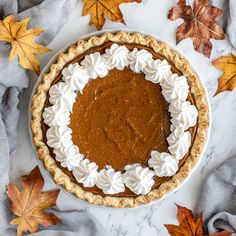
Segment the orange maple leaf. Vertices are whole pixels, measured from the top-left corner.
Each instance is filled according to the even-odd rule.
[[[40,63],[35,54],[42,54],[51,50],[33,41],[33,39],[42,33],[44,29],[38,28],[26,29],[30,18],[27,18],[19,22],[16,21],[14,16],[8,16],[2,21],[0,21],[0,41],[4,41],[10,43],[12,47],[9,58],[11,62],[18,54],[20,64],[23,68],[32,70],[38,74],[40,73],[40,66],[39,68]]]
[[[43,212],[47,209],[55,205],[59,190],[56,190],[48,192],[41,192],[43,187],[44,181],[42,176],[38,167],[35,167],[28,176],[22,176],[22,191],[20,192],[17,187],[13,184],[8,184],[7,189],[8,189],[7,194],[12,201],[11,208],[14,214],[19,217],[13,219],[10,223],[18,225],[17,231],[17,235],[21,236],[23,232],[28,232],[34,233],[38,231],[38,226],[40,224],[46,227],[60,222],[59,218],[53,214]]]
[[[230,56],[223,56],[213,61],[212,64],[218,69],[224,72],[222,76],[219,78],[218,82],[218,86],[217,90],[214,95],[214,96],[224,91],[232,91],[236,86],[236,56],[232,54],[228,55]]]
[[[165,225],[168,231],[171,236],[202,236],[203,234],[202,218],[202,214],[201,214],[196,221],[194,218],[194,216],[192,211],[187,208],[177,205],[176,205],[178,210],[177,214],[177,218],[179,222],[179,226],[168,224]]]
[[[125,24],[121,10],[119,9],[119,5],[123,3],[129,3],[136,2],[140,4],[141,0],[81,0],[84,4],[83,12],[82,15],[84,16],[88,14],[90,14],[90,24],[94,24],[99,31],[103,26],[105,23],[105,15],[113,21],[116,22],[124,23]]]
[[[210,42],[210,38],[219,40],[224,38],[224,33],[223,29],[218,26],[215,22],[222,14],[222,10],[215,7],[209,5],[209,0],[195,0],[192,8],[191,6],[186,4],[186,0],[179,0],[177,6],[173,7],[169,12],[168,17],[171,20],[175,20],[181,18],[185,21],[181,25],[177,27],[176,36],[176,41],[177,45],[181,40],[191,37],[193,42],[194,49],[208,57],[209,57],[212,49],[212,43]]]

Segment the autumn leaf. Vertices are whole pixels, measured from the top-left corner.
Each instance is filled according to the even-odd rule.
[[[120,4],[125,3],[130,3],[135,2],[139,3],[142,1],[140,0],[91,0],[81,0],[84,4],[83,12],[82,15],[84,16],[88,14],[90,14],[90,24],[91,24],[95,25],[98,30],[102,29],[102,28],[105,23],[105,16],[106,16],[115,22],[125,23],[123,17],[123,15],[119,7]]]
[[[222,15],[222,10],[219,9],[213,6],[208,5],[210,0],[195,0],[192,8],[190,5],[186,5],[186,0],[179,0],[177,6],[173,7],[169,12],[168,17],[171,20],[175,20],[181,17],[185,22],[178,26],[176,32],[176,42],[177,44],[184,39],[191,37],[193,42],[194,49],[208,57],[210,57],[212,46],[210,39],[218,39],[216,40],[224,39],[224,33],[223,29],[214,22]]]
[[[220,93],[224,91],[232,91],[236,86],[236,56],[232,54],[228,55],[230,56],[223,56],[213,61],[212,64],[217,68],[222,71],[223,71],[223,75],[219,78],[218,83],[218,87],[216,93],[213,95],[215,96]]]
[[[196,221],[194,218],[194,216],[192,211],[184,207],[177,205],[176,205],[178,210],[177,214],[177,218],[179,222],[179,226],[167,224],[165,226],[171,236],[201,236],[203,235],[202,218],[202,214],[201,214]]]
[[[18,54],[20,64],[23,68],[32,70],[39,74],[40,72],[40,66],[39,68],[40,63],[35,54],[42,54],[51,50],[33,41],[33,39],[42,33],[44,29],[38,28],[26,29],[30,18],[27,18],[19,22],[15,20],[14,16],[8,16],[2,21],[0,21],[0,41],[4,41],[10,43],[12,47],[9,58],[11,62]]]
[[[11,209],[17,217],[9,223],[18,225],[17,234],[19,236],[24,232],[30,231],[28,232],[34,233],[38,231],[38,226],[40,224],[46,227],[60,222],[60,219],[53,214],[43,212],[47,209],[55,205],[59,190],[56,190],[48,192],[41,192],[43,187],[44,181],[42,176],[38,167],[35,167],[28,176],[22,176],[22,191],[20,192],[18,188],[13,184],[8,184],[7,189],[7,196],[12,200]]]

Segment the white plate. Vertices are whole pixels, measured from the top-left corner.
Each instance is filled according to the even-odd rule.
[[[69,47],[73,44],[75,44],[78,40],[91,38],[89,37],[94,36],[99,36],[104,33],[107,32],[115,33],[122,30],[127,32],[129,33],[133,33],[138,32],[144,35],[149,35],[153,37],[159,41],[161,41],[169,44],[170,48],[178,52],[182,57],[187,59],[192,68],[194,72],[198,75],[198,74],[195,69],[191,62],[186,55],[185,55],[178,49],[173,45],[167,41],[165,41],[154,35],[143,31],[131,29],[127,29],[119,28],[121,29],[111,30],[103,30],[91,33],[84,35],[74,42],[72,42],[66,46],[66,47],[59,51],[50,59],[48,63],[41,72],[32,92],[32,95],[30,100],[29,109],[29,121],[31,121],[31,114],[30,109],[31,107],[32,97],[35,93],[36,89],[38,85],[41,81],[42,79],[42,75],[47,72],[51,64],[55,61],[58,54],[62,52],[66,52]],[[204,145],[203,150],[199,158],[198,162],[192,169],[190,173],[187,178],[186,178],[174,189],[166,193],[162,198],[158,199],[155,200],[150,203],[152,203],[163,200],[173,193],[180,189],[191,177],[192,174],[197,167],[200,163],[205,151],[207,145],[209,140],[211,128],[212,120],[211,112],[211,108],[209,100],[209,96],[207,92],[207,90],[201,78],[198,76],[201,83],[206,92],[206,99],[209,109],[208,117],[209,123],[209,128],[208,128],[206,141]],[[36,148],[37,147],[33,145],[32,138],[33,135],[29,124],[29,129],[30,139],[37,158],[38,163],[41,168],[45,169],[44,164],[43,166],[42,160],[41,162],[37,156]],[[77,199],[85,202],[89,204],[88,202],[79,198],[65,190],[62,186],[58,185],[60,189],[67,193],[68,195],[72,196]],[[46,171],[48,175],[52,178],[48,171]],[[105,206],[97,205],[96,206],[103,207]]]

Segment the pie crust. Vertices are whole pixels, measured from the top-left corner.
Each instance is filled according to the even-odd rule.
[[[134,207],[140,205],[147,204],[156,199],[160,199],[169,191],[176,188],[190,173],[192,169],[196,164],[202,151],[207,138],[207,134],[209,125],[209,111],[206,99],[206,94],[205,90],[196,74],[192,69],[188,61],[180,56],[178,52],[172,50],[167,43],[158,41],[150,36],[145,36],[139,33],[132,34],[122,31],[115,33],[105,33],[98,37],[94,36],[86,40],[80,40],[75,44],[69,47],[67,51],[58,55],[55,62],[50,67],[49,71],[43,75],[42,80],[37,87],[35,93],[32,98],[31,111],[31,124],[33,144],[37,147],[37,152],[39,159],[43,161],[45,168],[51,173],[53,178],[56,183],[62,186],[69,192],[73,194],[77,197],[90,203],[115,207]],[[43,132],[41,128],[42,114],[43,111],[47,93],[50,88],[53,81],[66,64],[92,47],[99,46],[109,41],[116,43],[134,43],[150,47],[154,51],[164,57],[170,62],[187,78],[191,93],[195,101],[195,105],[198,110],[198,120],[195,138],[190,149],[190,154],[175,176],[166,182],[161,184],[159,188],[151,190],[147,195],[139,195],[135,197],[125,197],[103,196],[92,193],[83,189],[76,183],[71,180],[70,177],[59,168],[55,160],[50,154],[49,149],[43,138]]]

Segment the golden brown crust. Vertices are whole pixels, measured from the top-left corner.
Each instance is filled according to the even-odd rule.
[[[205,142],[207,138],[207,132],[209,125],[209,113],[205,90],[200,82],[198,77],[191,68],[187,60],[181,57],[177,52],[172,50],[169,45],[163,42],[160,42],[150,36],[145,36],[139,33],[130,34],[122,31],[114,34],[110,33],[105,33],[98,37],[92,37],[87,40],[80,40],[74,45],[70,46],[67,52],[59,54],[55,63],[51,65],[48,73],[44,74],[41,82],[37,87],[35,94],[32,98],[31,113],[32,117],[31,122],[31,127],[33,135],[33,142],[37,149],[38,156],[43,162],[46,169],[52,174],[54,181],[64,187],[68,192],[72,193],[79,198],[88,201],[89,203],[115,207],[133,207],[144,204],[148,204],[153,200],[161,198],[169,191],[177,187],[189,174],[191,170],[196,164],[201,153]],[[108,41],[123,43],[135,43],[148,46],[174,64],[177,69],[183,73],[187,77],[191,92],[195,100],[198,111],[198,125],[195,138],[191,148],[190,154],[187,158],[183,166],[179,169],[178,173],[165,183],[161,184],[159,188],[153,190],[146,195],[137,196],[132,198],[128,197],[113,197],[109,196],[103,197],[84,190],[77,184],[71,181],[70,177],[63,172],[57,165],[55,160],[50,155],[48,147],[43,140],[43,135],[41,127],[42,112],[46,98],[46,94],[50,87],[52,82],[58,74],[63,68],[65,64],[72,60],[82,53],[95,46],[99,46]]]

